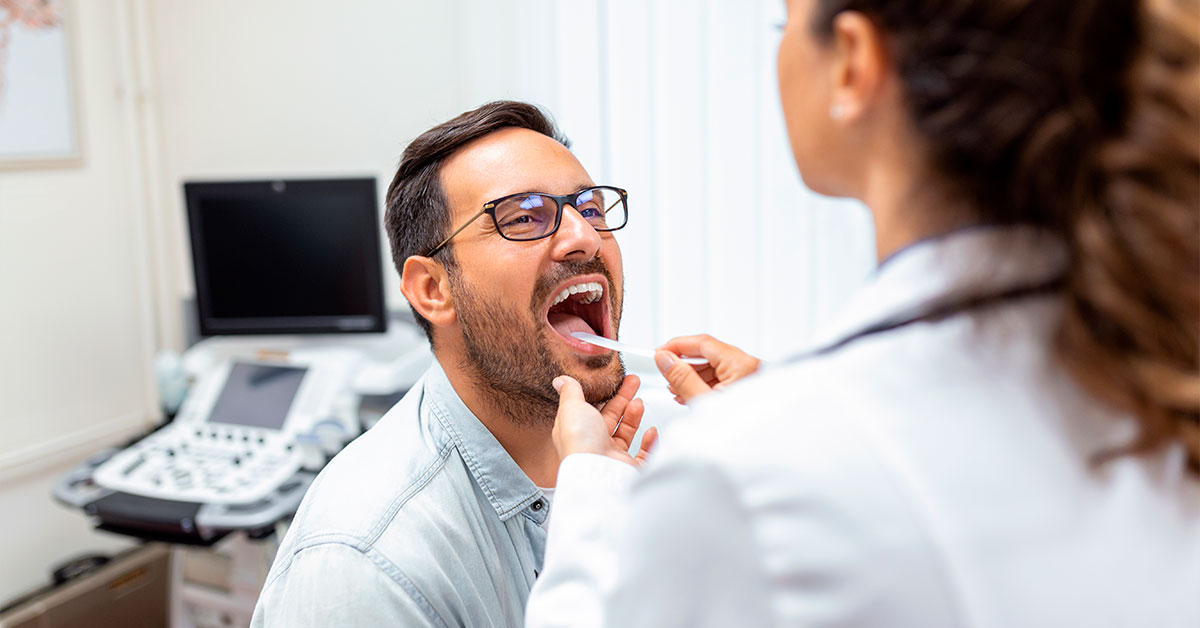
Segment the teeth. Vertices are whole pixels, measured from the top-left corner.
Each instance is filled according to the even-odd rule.
[[[582,303],[593,303],[599,300],[603,295],[603,288],[599,282],[585,282],[566,287],[556,296],[552,303],[551,307],[560,303],[572,295],[577,294],[586,293],[586,296],[579,301]]]

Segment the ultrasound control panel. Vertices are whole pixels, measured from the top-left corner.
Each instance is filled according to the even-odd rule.
[[[105,488],[158,499],[210,503],[247,503],[266,498],[298,472],[303,464],[297,437],[310,432],[317,424],[330,422],[338,394],[344,391],[350,370],[336,360],[306,363],[233,360],[223,364],[198,383],[181,408],[174,422],[111,457],[94,471],[94,482]]]

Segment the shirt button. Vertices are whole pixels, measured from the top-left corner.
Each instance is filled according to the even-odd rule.
[[[531,506],[532,511],[540,511],[544,506],[544,502],[541,500],[537,500]]]

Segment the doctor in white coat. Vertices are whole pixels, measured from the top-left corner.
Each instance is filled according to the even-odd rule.
[[[609,436],[627,400],[618,398],[602,415],[586,404],[570,378],[556,378],[561,400],[554,438],[562,455],[544,565],[526,611],[528,626],[811,626],[1000,627],[1200,626],[1200,51],[1197,2],[1187,0],[788,0],[789,15],[778,54],[779,86],[793,153],[803,179],[817,192],[859,198],[874,212],[880,268],[814,350],[766,370],[737,349],[707,338],[678,338],[657,355],[677,395],[696,404],[693,418],[669,429],[644,468],[635,468],[623,439]],[[707,356],[713,368],[698,372],[671,360],[680,352]],[[759,373],[713,394],[699,395],[759,369]]]

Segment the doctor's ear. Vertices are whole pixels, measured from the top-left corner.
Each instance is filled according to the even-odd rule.
[[[401,291],[411,306],[434,326],[447,326],[453,324],[457,319],[454,303],[449,291],[449,279],[448,274],[443,266],[431,258],[422,256],[411,256],[406,259],[402,270],[401,283]]]
[[[857,11],[843,11],[834,18],[832,43],[834,55],[831,94],[830,117],[836,121],[854,122],[874,105],[883,87],[889,71],[889,56],[884,32],[866,15]]]

